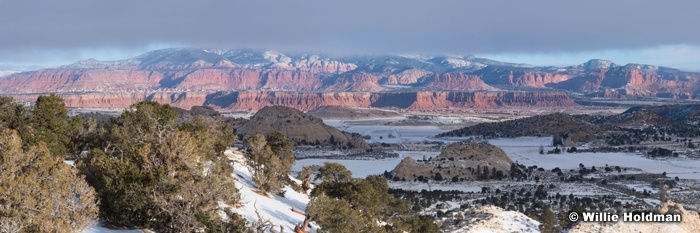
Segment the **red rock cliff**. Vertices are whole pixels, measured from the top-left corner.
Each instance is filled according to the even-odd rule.
[[[161,73],[150,71],[128,70],[116,70],[94,69],[89,70],[73,69],[47,69],[34,72],[30,72],[15,74],[0,80],[0,92],[11,93],[37,93],[60,92],[121,91],[146,90],[150,90],[158,88],[160,81],[164,78]]]
[[[494,109],[508,107],[539,107],[537,108],[565,107],[578,106],[575,102],[563,93],[559,92],[418,92],[416,102],[409,107],[410,110],[426,111],[444,109]]]
[[[273,92],[242,92],[230,95],[230,98],[235,98],[230,105],[221,107],[234,110],[256,110],[266,106],[281,105],[296,108],[302,110],[308,110],[323,106],[372,107],[406,109],[410,110],[425,111],[455,109],[494,109],[508,107],[565,107],[578,106],[575,102],[563,93],[557,92],[475,92],[443,91],[439,92],[427,91],[426,92],[380,93],[348,92],[326,93]]]
[[[231,110],[247,110],[255,111],[267,106],[273,106],[277,105],[291,107],[305,111],[324,106],[368,107],[400,109],[419,111],[472,109],[493,109],[509,107],[533,107],[537,108],[566,107],[578,105],[565,95],[558,92],[478,92],[444,91],[402,92],[379,93],[357,92],[284,92],[262,91],[243,91],[241,92],[218,92],[214,93],[200,92],[117,93],[58,94],[65,100],[67,107],[100,108],[125,108],[135,103],[146,100],[154,101],[185,109],[202,105]],[[26,101],[35,101],[39,94],[15,95],[15,98]]]
[[[488,85],[479,77],[475,75],[469,75],[461,73],[444,73],[442,74],[435,74],[428,77],[423,81],[428,84],[424,86],[431,89],[442,90],[494,90],[496,89]]]
[[[484,82],[490,85],[524,86],[533,87],[545,87],[546,84],[562,82],[572,78],[569,74],[551,73],[528,69],[508,68],[488,67],[477,72]]]

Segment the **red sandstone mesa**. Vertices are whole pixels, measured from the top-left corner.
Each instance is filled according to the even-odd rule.
[[[591,97],[616,98],[652,97],[692,99],[700,97],[700,74],[661,67],[631,64],[622,66],[603,60],[592,60],[579,66],[561,67],[534,67],[470,57],[452,57],[424,58],[394,56],[334,57],[301,54],[289,56],[278,52],[245,50],[215,51],[196,49],[168,49],[150,52],[132,59],[108,62],[89,60],[58,68],[19,73],[0,78],[0,94],[13,96],[20,100],[33,101],[38,95],[56,93],[64,97],[68,106],[98,108],[112,107],[121,108],[142,100],[152,100],[184,108],[199,105],[235,110],[255,110],[272,105],[282,105],[304,110],[325,106],[373,107],[423,111],[520,107],[568,107],[577,105],[565,92],[580,93]]]

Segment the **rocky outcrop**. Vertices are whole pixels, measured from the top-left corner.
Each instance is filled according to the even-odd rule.
[[[291,140],[298,145],[313,145],[328,144],[341,147],[351,147],[368,148],[368,145],[360,138],[351,138],[334,128],[323,123],[323,120],[306,114],[293,108],[278,106],[266,107],[260,110],[245,123],[237,128],[237,133],[245,137],[257,133],[268,134],[272,131],[281,131]]]
[[[315,73],[343,73],[357,69],[357,65],[351,63],[347,63],[331,59],[327,57],[322,57],[318,55],[303,55],[299,57],[290,57],[277,51],[271,50],[273,51],[266,51],[262,53],[262,57],[271,63],[270,67],[283,69],[286,70],[297,70]]]
[[[537,87],[541,88],[548,84],[562,82],[571,79],[571,75],[565,73],[547,72],[531,69],[508,67],[499,67],[494,66],[490,67],[487,67],[476,72],[486,84],[492,85],[509,86],[516,86]]]
[[[199,69],[192,71],[182,71],[168,74],[166,79],[161,82],[162,86],[175,89],[184,90],[201,90],[206,91],[229,90],[238,90],[255,89],[260,88],[262,80],[262,73],[258,70],[239,70],[217,69]]]
[[[346,73],[338,76],[331,82],[334,82],[325,89],[331,91],[363,91],[368,92],[381,91],[386,89],[378,85],[380,77],[373,75],[365,73]]]
[[[405,158],[400,161],[400,162],[391,172],[393,176],[400,180],[405,179],[408,181],[410,181],[416,178],[418,178],[413,176],[416,168],[421,168],[425,167],[426,169],[427,170],[432,169],[427,166],[423,166],[423,164],[420,164],[410,157],[405,157]]]
[[[604,69],[608,69],[617,67],[620,66],[616,64],[609,60],[596,59],[592,59],[587,62],[583,64],[582,65],[584,70],[587,71],[594,71]]]
[[[255,111],[268,106],[286,106],[295,108],[304,111],[310,110],[322,106],[366,107],[371,106],[371,93],[359,92],[324,92],[320,93],[294,92],[266,92],[240,92],[232,93],[227,97],[221,98],[230,98],[231,105],[225,106],[221,106],[227,109],[248,110]]]
[[[469,75],[462,73],[445,73],[441,74],[435,74],[427,77],[422,81],[426,84],[424,86],[429,89],[436,90],[496,90],[482,81],[480,77],[475,75]]]
[[[611,66],[612,68],[591,71],[562,82],[550,85],[549,86],[554,88],[572,90],[593,93],[603,93],[608,90],[613,89],[623,91],[625,96],[675,98],[679,98],[683,99],[696,97],[700,89],[700,74],[694,73],[682,72],[677,70],[645,65],[627,65],[625,66]],[[605,95],[596,94],[597,96],[606,97]]]
[[[329,59],[327,58],[323,58],[317,55],[312,55],[310,56],[301,58],[294,62],[292,66],[298,70],[307,71],[313,73],[342,73],[350,71],[357,69],[357,65],[350,63],[346,63]]]
[[[386,83],[392,85],[409,85],[413,84],[418,83],[419,79],[428,75],[432,73],[426,70],[418,69],[409,69],[400,72],[396,74],[392,74],[387,77]]]
[[[439,181],[445,180],[450,181],[479,180],[497,179],[504,178],[508,173],[513,162],[502,149],[482,141],[475,141],[471,140],[464,142],[457,142],[450,145],[442,151],[440,155],[429,161],[423,161],[417,162],[408,156],[403,160],[392,170],[392,174],[396,179],[403,180],[412,180],[416,179],[420,180],[429,179]]]
[[[66,69],[46,69],[33,72],[24,72],[11,75],[0,80],[0,93],[13,94],[40,93],[49,93],[53,92],[60,93],[103,91],[123,91],[146,90],[154,90],[159,87],[159,82],[165,77],[160,73],[148,71],[132,70],[117,70],[95,69],[86,70]]]
[[[276,70],[216,69],[199,69],[194,71],[185,71],[169,74],[167,79],[162,82],[163,86],[180,90],[210,91],[233,90],[254,90],[256,89],[279,90],[313,91],[322,88],[322,80],[328,77],[326,74],[318,74],[302,71]]]
[[[439,109],[493,109],[509,107],[534,107],[545,108],[578,106],[575,102],[563,93],[557,92],[418,92],[416,102],[409,107],[410,110],[427,111]]]

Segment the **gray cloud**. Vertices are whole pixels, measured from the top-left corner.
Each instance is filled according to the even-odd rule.
[[[248,1],[123,0],[115,1],[77,0],[51,1],[26,0],[20,1],[0,0],[0,61],[31,61],[47,54],[36,51],[55,51],[109,48],[132,50],[146,48],[154,44],[167,44],[219,48],[238,48],[249,47],[330,52],[335,53],[492,53],[531,53],[574,52],[611,49],[632,49],[663,45],[685,44],[700,45],[700,30],[695,30],[695,24],[700,21],[700,1],[603,0],[572,1],[552,0],[531,1],[449,0],[432,1],[386,0],[323,1],[319,0],[292,1],[288,0]],[[64,57],[75,52],[62,52]]]

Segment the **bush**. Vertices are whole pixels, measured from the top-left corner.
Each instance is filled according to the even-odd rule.
[[[49,150],[43,142],[26,150],[22,149],[22,141],[16,131],[6,129],[0,133],[0,177],[0,232],[78,232],[90,227],[97,216],[98,209],[94,191],[77,172],[59,158],[55,156],[51,156]]]
[[[322,182],[311,193],[312,198],[307,209],[308,217],[316,220],[324,231],[333,232],[439,232],[438,227],[430,219],[416,215],[413,210],[413,206],[409,201],[393,197],[389,193],[389,189],[386,179],[380,176],[369,176],[365,179],[353,179],[343,182]],[[389,223],[383,227],[378,227],[377,222],[384,222]],[[347,218],[338,219],[336,218],[347,216]]]
[[[223,221],[216,212],[220,203],[235,205],[239,199],[228,158],[223,155],[223,150],[235,140],[232,129],[222,124],[201,119],[195,119],[180,124],[176,123],[177,114],[172,107],[152,102],[143,102],[133,105],[131,109],[122,113],[121,121],[113,121],[111,127],[105,134],[103,148],[90,150],[89,156],[78,163],[79,170],[88,177],[88,182],[96,189],[101,201],[100,216],[109,224],[131,228],[149,228],[162,232],[184,231],[188,232],[204,230],[215,221]]]

